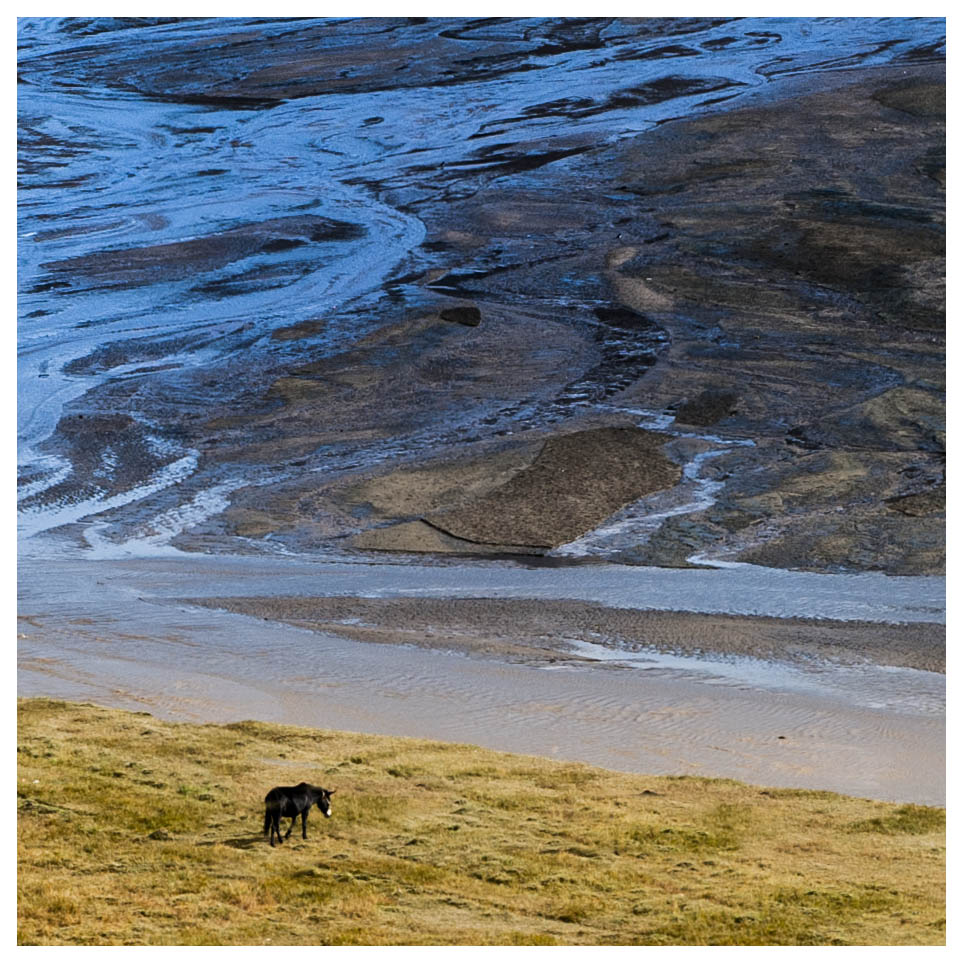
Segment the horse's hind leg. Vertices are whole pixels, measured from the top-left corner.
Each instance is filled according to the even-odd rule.
[[[280,843],[283,839],[280,830],[280,822],[278,812],[276,811],[271,814],[271,822],[269,840],[272,847],[275,847],[274,839],[276,833]]]

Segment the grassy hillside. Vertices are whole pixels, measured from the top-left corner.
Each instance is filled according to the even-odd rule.
[[[723,780],[639,776],[456,745],[243,722],[224,726],[169,724],[144,714],[45,700],[19,703],[19,943],[24,944],[931,944],[944,942],[944,810],[885,804],[823,792],[765,789]],[[296,830],[287,844],[271,849],[261,834],[264,793],[272,786],[304,780],[335,789],[332,820],[312,812],[305,842]]]

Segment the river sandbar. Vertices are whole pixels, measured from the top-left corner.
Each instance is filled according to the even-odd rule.
[[[851,621],[790,619],[612,608],[576,600],[474,599],[376,599],[347,596],[331,597],[227,597],[184,600],[189,603],[277,621],[366,642],[406,644],[537,664],[551,663],[572,654],[567,640],[580,639],[629,653],[646,650],[700,657],[710,654],[799,663],[826,660],[849,665],[867,663],[941,673],[945,671],[945,626],[931,623],[899,625]]]

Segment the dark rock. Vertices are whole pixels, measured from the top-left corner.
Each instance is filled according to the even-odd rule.
[[[481,312],[476,306],[469,305],[443,309],[438,315],[444,320],[470,327],[475,327],[479,325],[481,321]]]
[[[715,424],[731,413],[737,397],[733,392],[710,389],[705,389],[695,399],[688,400],[679,406],[676,413],[676,422],[697,426],[709,426]]]

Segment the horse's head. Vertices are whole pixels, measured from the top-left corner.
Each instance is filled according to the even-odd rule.
[[[318,808],[324,815],[327,819],[331,817],[331,804],[330,797],[336,791],[319,788],[320,794],[316,802]]]

